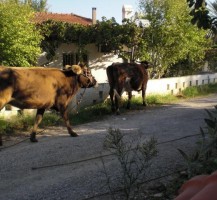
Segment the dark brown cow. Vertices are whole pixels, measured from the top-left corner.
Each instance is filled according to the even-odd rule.
[[[148,61],[144,61],[140,63],[142,64],[130,63],[114,63],[111,65],[107,67],[107,74],[108,80],[110,87],[110,93],[109,91],[111,102],[111,108],[113,112],[116,112],[116,114],[120,114],[119,107],[119,99],[120,99],[123,92],[126,91],[128,92],[128,100],[127,107],[129,110],[130,106],[130,101],[132,97],[132,91],[142,91],[143,105],[146,106],[145,95],[147,84],[148,78],[148,74],[147,69],[150,65]]]
[[[80,88],[87,88],[95,86],[97,82],[88,69],[89,68],[82,68],[77,65],[71,67],[71,69],[63,70],[58,69],[54,68],[44,68],[40,67],[28,68],[13,67],[9,68],[1,68],[0,73],[0,110],[7,104],[23,109],[37,109],[36,117],[32,132],[29,139],[33,142],[37,142],[36,135],[37,128],[42,119],[44,113],[46,109],[54,109],[60,112],[61,116],[63,117],[64,121],[69,133],[73,137],[78,135],[72,130],[70,125],[68,117],[67,110],[68,105],[72,98]]]

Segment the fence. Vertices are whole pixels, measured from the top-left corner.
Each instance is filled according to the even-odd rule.
[[[217,73],[206,73],[206,74],[187,76],[167,78],[149,80],[148,83],[146,93],[147,95],[154,94],[174,94],[174,95],[180,92],[184,89],[190,86],[196,86],[203,85],[211,83],[216,83],[217,81]],[[78,110],[82,107],[96,104],[102,102],[106,99],[108,98],[109,91],[109,87],[108,83],[100,83],[98,87],[96,88],[87,88],[83,96],[80,96],[84,93],[82,88],[73,99],[69,107],[69,110],[73,112]],[[7,106],[0,111],[0,116],[9,117],[12,115],[16,115],[21,112],[20,111],[19,109],[9,106]],[[141,95],[140,93],[133,91],[133,95],[138,96],[136,95]],[[81,99],[81,102],[78,106],[77,104]],[[127,94],[125,93],[124,92],[123,96]],[[26,112],[26,110],[23,111]]]

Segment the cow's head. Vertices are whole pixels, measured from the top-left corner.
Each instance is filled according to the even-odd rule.
[[[147,61],[142,61],[140,62],[142,66],[146,69],[147,69],[153,65],[149,62]]]
[[[97,82],[93,75],[92,77],[91,70],[85,66],[81,65],[82,66],[78,65],[73,65],[72,67],[72,71],[76,74],[78,75],[78,81],[82,89],[83,88],[88,88],[93,87],[97,85]]]

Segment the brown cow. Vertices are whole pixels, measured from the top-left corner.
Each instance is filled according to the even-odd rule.
[[[37,142],[36,135],[37,128],[42,119],[44,113],[46,109],[54,109],[60,112],[61,116],[63,117],[64,121],[69,133],[73,137],[78,135],[72,130],[70,125],[68,117],[67,110],[68,105],[72,98],[80,88],[87,88],[95,86],[97,82],[90,72],[89,68],[82,68],[78,65],[74,65],[71,69],[63,70],[58,69],[54,68],[44,68],[40,67],[28,68],[12,67],[4,68],[2,67],[0,71],[0,110],[7,104],[23,109],[37,109],[36,117],[32,132],[30,136],[31,142]]]
[[[146,106],[145,95],[147,84],[148,78],[148,74],[147,69],[150,65],[148,61],[144,61],[140,63],[142,64],[130,63],[113,63],[112,65],[108,66],[106,71],[107,73],[108,80],[110,87],[110,93],[109,91],[111,102],[111,108],[113,112],[116,112],[116,114],[120,114],[119,107],[119,99],[120,99],[123,92],[126,91],[128,92],[128,100],[127,107],[129,110],[130,106],[130,101],[132,97],[132,90],[139,91],[143,90],[142,91],[143,105]]]

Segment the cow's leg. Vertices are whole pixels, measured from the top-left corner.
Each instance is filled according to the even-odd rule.
[[[60,112],[63,118],[69,134],[71,135],[69,136],[76,137],[79,135],[77,133],[72,130],[68,117],[68,114],[67,109],[61,109]]]
[[[146,99],[146,87],[142,87],[142,96],[143,106],[147,106]]]
[[[9,90],[1,91],[0,92],[0,112],[2,109],[10,100],[12,93],[11,89],[7,89]],[[4,145],[3,144],[2,135],[0,132],[0,146]]]
[[[2,136],[0,133],[0,146],[2,146],[3,145]]]
[[[36,138],[36,133],[38,126],[42,120],[44,112],[45,112],[45,109],[38,109],[36,115],[35,121],[32,132],[30,135],[30,141],[33,142],[38,142],[38,140]]]
[[[130,90],[128,93],[128,100],[127,105],[127,109],[130,109],[131,105],[132,93]]]
[[[109,92],[111,103],[111,108],[112,112],[115,112],[116,108],[115,110],[114,97],[114,89],[112,88],[111,87]]]
[[[116,95],[115,96],[115,104],[116,114],[119,115],[120,115],[120,113],[119,104],[121,99],[122,91],[123,88],[119,88]]]
[[[0,132],[0,146],[2,146],[3,145],[2,134]],[[4,103],[0,101],[0,112],[3,107]]]

